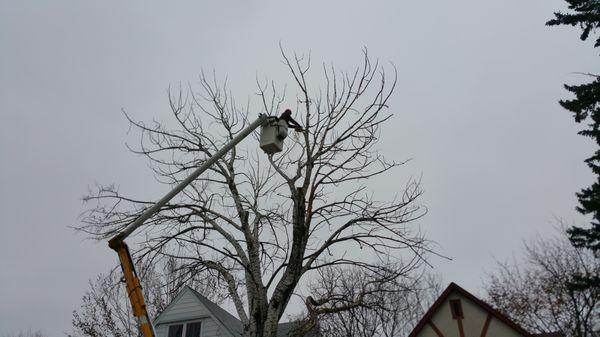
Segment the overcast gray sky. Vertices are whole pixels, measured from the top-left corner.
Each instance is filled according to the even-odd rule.
[[[119,109],[125,108],[138,119],[166,118],[168,111],[166,88],[181,82],[195,82],[202,67],[228,77],[236,96],[243,99],[255,93],[254,75],[279,77],[286,71],[280,61],[278,42],[297,52],[312,51],[313,60],[348,68],[360,61],[362,46],[368,47],[371,56],[396,64],[399,75],[398,89],[390,104],[395,117],[385,131],[381,147],[394,159],[414,158],[401,172],[403,178],[422,175],[425,194],[422,201],[431,211],[419,224],[453,261],[433,260],[435,270],[443,275],[445,282],[454,281],[477,293],[495,258],[507,259],[517,252],[522,240],[551,231],[555,216],[581,224],[584,220],[575,213],[575,191],[591,182],[592,176],[582,161],[593,152],[593,145],[575,132],[580,128],[556,101],[566,96],[561,83],[586,80],[573,72],[598,71],[598,56],[589,43],[579,42],[577,29],[544,27],[544,22],[564,4],[560,0],[444,1],[204,1],[150,3],[146,1],[0,1],[0,255],[0,335],[26,329],[40,329],[51,337],[70,331],[71,311],[78,306],[89,279],[115,265],[117,257],[104,244],[90,241],[70,230],[84,208],[80,199],[94,182],[119,184],[122,190],[151,198],[164,194],[164,186],[156,184],[144,161],[126,151],[127,125]],[[383,193],[393,192],[395,185],[379,181],[373,188]]]

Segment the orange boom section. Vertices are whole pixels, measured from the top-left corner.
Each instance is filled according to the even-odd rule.
[[[118,254],[124,277],[127,293],[132,306],[133,314],[137,321],[140,331],[144,337],[155,337],[154,331],[149,318],[147,311],[140,281],[138,277],[127,245],[117,237],[116,240],[109,240],[109,247],[116,251]]]

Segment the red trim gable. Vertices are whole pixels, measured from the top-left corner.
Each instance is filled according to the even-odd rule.
[[[449,284],[449,285],[440,296],[433,304],[418,323],[409,335],[408,337],[416,337],[421,331],[430,321],[433,315],[435,314],[451,293],[456,292],[483,308],[487,313],[510,327],[521,334],[525,337],[533,337],[533,335],[528,332],[519,325],[493,308],[489,305],[473,295],[453,282]]]

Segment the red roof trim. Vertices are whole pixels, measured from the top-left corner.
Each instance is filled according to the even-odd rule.
[[[526,337],[534,337],[532,335],[519,325],[508,318],[489,305],[473,295],[453,282],[449,284],[449,285],[440,296],[433,304],[418,323],[409,335],[408,337],[415,337],[431,319],[434,314],[445,301],[451,293],[455,291],[481,307],[487,312],[521,334]]]

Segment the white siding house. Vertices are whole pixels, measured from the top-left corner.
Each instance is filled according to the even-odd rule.
[[[243,330],[243,326],[240,320],[223,309],[194,290],[186,286],[153,322],[157,337],[241,337]],[[284,337],[288,335],[294,326],[294,323],[283,323],[279,324],[278,333],[278,337]]]
[[[157,337],[237,337],[235,334],[241,326],[241,322],[231,315],[222,309],[215,310],[216,305],[189,287],[185,287],[158,317],[154,321],[154,325]],[[225,327],[223,320],[236,320],[239,325],[238,329],[234,326]],[[199,332],[191,331],[199,325]],[[169,327],[171,330],[171,336],[169,336]],[[179,328],[182,332],[176,332]]]
[[[454,283],[451,283],[448,287],[430,308],[408,337],[533,337],[530,333],[508,318],[497,311],[487,304]]]

